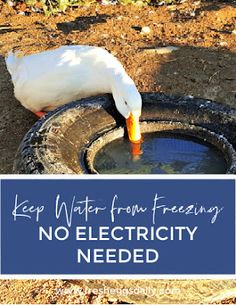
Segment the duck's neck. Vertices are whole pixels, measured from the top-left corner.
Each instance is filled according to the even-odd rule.
[[[127,119],[129,117],[130,111],[129,107],[127,105],[127,101],[130,100],[130,96],[131,96],[134,89],[136,90],[135,84],[125,71],[123,72],[118,71],[118,73],[115,72],[112,76],[111,83],[111,92],[116,105],[117,110]]]
[[[112,95],[114,91],[118,91],[122,95],[129,85],[134,84],[132,80],[128,75],[122,66],[122,69],[115,69],[111,70],[110,77],[111,89]]]

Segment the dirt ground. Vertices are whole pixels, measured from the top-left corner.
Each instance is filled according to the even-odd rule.
[[[12,166],[16,150],[23,136],[36,120],[35,116],[24,109],[14,97],[12,84],[4,62],[4,57],[9,50],[20,50],[25,54],[37,52],[66,44],[86,44],[104,47],[118,57],[141,91],[160,91],[173,94],[198,96],[234,106],[236,105],[236,5],[232,2],[187,1],[182,4],[158,7],[148,6],[144,7],[111,5],[107,6],[103,5],[77,8],[54,18],[35,13],[23,16],[0,0],[0,126],[0,173],[7,174],[12,173]],[[161,55],[153,53],[147,49],[161,46],[177,46],[179,49],[169,54]],[[141,29],[145,26],[150,28],[150,33],[143,34]]]
[[[35,116],[23,108],[14,97],[12,84],[4,62],[4,57],[10,49],[21,50],[24,54],[28,54],[52,48],[66,44],[85,44],[101,46],[112,52],[122,63],[141,91],[161,91],[167,93],[181,95],[191,95],[210,99],[236,107],[236,5],[231,2],[187,1],[179,5],[155,7],[116,6],[118,5],[82,7],[53,18],[48,18],[40,14],[33,13],[27,16],[22,16],[0,0],[0,157],[0,174],[8,174],[12,172],[12,166],[16,150],[23,136],[36,120]],[[76,304],[89,303],[117,303],[121,302],[136,303],[204,303],[205,298],[210,297],[236,286],[236,280],[220,281],[121,281],[96,281],[30,280],[26,281],[8,280],[1,280],[0,285],[0,303],[25,303],[29,304],[42,303],[67,303]],[[106,285],[116,287],[155,287],[157,292],[154,298],[143,294],[130,297],[109,296],[86,293],[86,287],[100,287]],[[175,46],[179,49],[169,54],[161,55],[153,53],[147,49],[161,46]],[[56,294],[58,288],[68,288],[76,291],[78,287],[82,289],[80,293]],[[159,290],[163,288],[176,288],[182,293],[166,294],[161,294]],[[151,31],[146,34],[142,34],[141,28],[147,25]]]
[[[72,280],[68,281],[64,280],[2,280],[0,283],[0,304],[122,304],[215,304],[236,304],[236,281],[232,280],[138,280]],[[129,293],[129,288],[133,289],[136,288],[136,293]]]

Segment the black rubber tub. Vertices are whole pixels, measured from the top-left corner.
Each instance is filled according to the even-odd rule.
[[[14,173],[21,174],[82,174],[97,173],[93,166],[93,161],[97,151],[108,142],[118,137],[122,137],[125,132],[125,121],[117,111],[111,95],[104,95],[85,99],[63,106],[48,114],[34,125],[25,136],[18,150],[14,165]],[[155,130],[186,135],[209,142],[222,152],[227,163],[227,174],[236,174],[236,110],[208,100],[190,97],[178,97],[155,93],[142,93],[143,107],[141,120],[142,132],[146,133]]]

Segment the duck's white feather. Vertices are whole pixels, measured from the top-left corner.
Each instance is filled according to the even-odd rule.
[[[11,75],[14,86],[14,92],[16,97],[22,104],[26,108],[34,112],[45,110],[51,110],[59,106],[78,99],[103,93],[113,93],[113,91],[120,92],[120,96],[116,98],[121,107],[126,107],[126,98],[136,105],[134,110],[141,109],[141,102],[137,101],[137,106],[134,100],[141,100],[133,81],[128,76],[120,62],[111,54],[102,48],[88,46],[62,46],[57,49],[27,56],[22,57],[17,54],[10,53],[6,59],[7,68]],[[132,111],[132,109],[118,109],[124,116],[128,116],[127,112]]]

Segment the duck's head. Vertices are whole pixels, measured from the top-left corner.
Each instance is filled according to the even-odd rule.
[[[117,75],[113,84],[112,88],[112,92],[115,103],[117,109],[120,113],[126,120],[127,129],[128,133],[129,140],[134,143],[139,143],[141,140],[141,136],[139,123],[139,119],[141,115],[142,104],[142,100],[141,96],[136,87],[132,79],[127,75]]]

